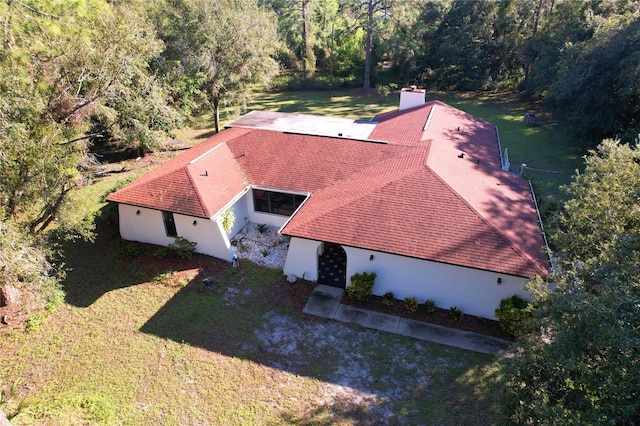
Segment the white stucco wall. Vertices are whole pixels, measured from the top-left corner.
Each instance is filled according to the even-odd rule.
[[[531,298],[523,286],[527,279],[520,277],[416,259],[344,246],[347,257],[347,278],[358,272],[376,272],[377,276],[373,292],[380,296],[388,292],[393,292],[396,298],[416,297],[421,304],[428,299],[434,300],[439,308],[448,309],[455,305],[466,313],[496,320],[494,312],[502,299],[517,294],[524,298]],[[373,253],[373,261],[368,260]],[[497,284],[498,278],[503,282]]]
[[[428,299],[434,300],[437,306],[446,309],[456,305],[466,314],[495,319],[494,312],[503,298],[517,294],[524,298],[531,298],[523,287],[525,278],[461,267],[344,246],[347,257],[347,283],[353,274],[363,272],[376,272],[377,276],[373,291],[375,295],[382,295],[392,291],[396,298],[415,297],[422,304]],[[317,250],[321,242],[296,238],[292,238],[284,270],[285,274],[301,277],[304,272],[306,280],[317,280]],[[502,283],[498,285],[497,278],[501,278]],[[369,261],[371,254],[375,258]]]
[[[246,199],[251,195],[251,191],[246,193],[231,206],[235,216],[234,224],[231,230],[227,235],[228,239],[232,239],[238,232],[246,226],[249,220],[249,216],[248,203]],[[215,219],[221,221],[223,218],[219,217]]]
[[[118,204],[120,234],[123,239],[165,246],[173,243],[175,239],[166,235],[164,224],[161,211],[126,205]],[[219,222],[184,215],[174,214],[177,235],[197,243],[196,252],[231,261],[230,243]],[[135,213],[140,210],[140,215]],[[192,225],[195,219],[196,225]]]
[[[303,278],[310,281],[316,281],[318,277],[318,248],[321,243],[317,241],[292,237],[290,243],[288,252],[283,271],[285,275],[294,275],[299,278]]]

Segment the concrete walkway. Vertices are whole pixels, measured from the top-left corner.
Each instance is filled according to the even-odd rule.
[[[347,305],[339,304],[344,290],[324,285],[317,285],[303,310],[304,313],[349,323],[354,323],[368,328],[411,337],[417,339],[433,342],[482,353],[500,356],[505,356],[510,352],[511,342],[501,339],[472,332],[459,330],[404,318],[362,309]]]

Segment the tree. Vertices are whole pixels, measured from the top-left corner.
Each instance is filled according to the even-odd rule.
[[[384,24],[390,14],[394,4],[394,0],[353,0],[353,3],[349,5],[356,20],[361,27],[365,29],[365,38],[364,51],[365,57],[363,83],[363,89],[371,89],[371,72],[373,61],[373,43],[374,33],[380,25]]]
[[[312,77],[315,71],[316,63],[316,57],[314,51],[316,35],[317,33],[314,27],[316,22],[314,18],[316,12],[315,8],[318,4],[318,0],[268,0],[261,2],[271,9],[278,16],[278,31],[286,42],[287,46],[295,56],[296,60],[302,65],[303,77],[308,78]]]
[[[277,65],[270,55],[277,50],[277,35],[274,17],[258,7],[254,0],[237,1],[229,0],[179,0],[166,5],[161,17],[155,16],[161,38],[165,41],[167,48],[164,53],[164,59],[181,73],[198,84],[200,93],[213,113],[216,132],[219,131],[219,119],[220,103],[243,104],[249,95],[250,85],[257,83],[267,83],[277,71]],[[171,68],[164,71],[170,74]]]
[[[632,287],[622,286],[609,287],[597,294],[586,290],[576,283],[565,283],[537,308],[537,324],[542,331],[521,341],[513,358],[502,360],[503,411],[511,424],[637,424],[640,419],[640,323],[640,296]]]
[[[640,291],[640,170],[640,150],[608,139],[586,159],[585,173],[577,175],[567,190],[571,197],[559,214],[552,240],[559,260],[553,279],[557,288],[551,292],[539,282],[531,287],[536,289],[535,331],[522,339],[514,357],[501,362],[502,370],[503,408],[510,421],[520,424],[635,424],[640,422]]]
[[[70,191],[86,182],[85,171],[90,171],[91,159],[87,156],[88,139],[96,135],[87,134],[91,117],[110,103],[126,99],[129,106],[143,94],[128,90],[147,77],[148,61],[159,52],[160,46],[147,22],[133,12],[101,1],[79,2],[68,5],[62,2],[2,2],[0,11],[4,19],[4,48],[0,53],[0,123],[0,198],[4,201],[0,209],[0,219],[25,222],[32,233],[42,233],[54,220],[66,217],[60,213],[66,208],[74,208],[68,204]],[[126,115],[116,115],[115,121],[135,121],[139,116],[138,111],[128,110]]]
[[[557,215],[551,237],[564,271],[576,276],[589,287],[612,280],[619,283],[640,281],[640,198],[640,152],[637,146],[621,144],[616,140],[604,140],[596,151],[590,151],[590,156],[585,159],[585,171],[576,175],[572,184],[564,189],[570,198]]]
[[[0,287],[6,284],[14,286],[24,295],[21,299],[21,308],[24,313],[30,314],[46,308],[51,308],[63,302],[64,296],[59,280],[62,275],[54,269],[47,259],[49,252],[43,248],[36,248],[41,245],[30,235],[14,224],[0,221]]]
[[[628,23],[626,19],[616,19],[609,17],[607,25],[600,26],[593,37],[568,50],[559,63],[559,71],[556,80],[549,86],[547,101],[559,117],[565,118],[572,126],[577,134],[597,139],[618,135],[623,136],[628,141],[634,140],[640,131],[640,87],[638,73],[640,66],[640,17]]]

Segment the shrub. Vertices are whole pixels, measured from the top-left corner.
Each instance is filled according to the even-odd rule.
[[[377,91],[377,95],[378,94],[382,96],[387,96],[390,94],[390,90],[388,86],[383,84],[378,84],[376,87]]]
[[[128,260],[133,259],[142,255],[148,251],[146,247],[138,244],[130,243],[131,244],[126,244],[119,249],[118,257],[122,259]]]
[[[29,317],[26,322],[26,331],[31,332],[37,332],[44,323],[46,318],[44,314],[36,314]]]
[[[404,299],[404,305],[407,311],[414,313],[418,310],[419,304],[416,298],[414,297],[407,297],[405,298]]]
[[[501,328],[506,332],[514,336],[519,336],[526,333],[533,320],[532,312],[533,306],[530,302],[516,295],[512,296],[501,300],[499,307],[495,311],[495,316],[499,319]]]
[[[424,304],[424,308],[427,313],[431,313],[435,312],[436,306],[436,305],[435,301],[431,300],[426,300]]]
[[[361,273],[358,273],[351,276],[350,284],[346,289],[347,297],[357,303],[363,304],[370,299],[372,295],[372,291],[377,274],[374,272],[369,273],[365,272]]]
[[[153,254],[156,259],[161,260],[165,258],[168,254],[168,250],[165,248],[161,248],[157,250],[153,253]]]
[[[383,295],[382,300],[383,305],[388,306],[393,306],[395,303],[395,298],[393,293],[392,292],[388,292]]]
[[[257,227],[258,233],[261,234],[265,234],[268,230],[268,226],[265,224],[258,224]]]
[[[234,226],[236,217],[234,212],[232,208],[230,207],[228,208],[227,208],[223,214],[221,222],[222,228],[223,228],[225,232],[230,233]]]
[[[461,321],[464,316],[464,314],[462,310],[456,306],[452,306],[450,309],[450,312],[453,317],[456,321]]]
[[[168,246],[171,250],[175,252],[177,256],[183,259],[191,259],[194,255],[197,244],[196,242],[192,242],[182,237],[178,236],[173,243]]]

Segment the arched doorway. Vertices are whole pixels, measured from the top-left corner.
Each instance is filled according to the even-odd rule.
[[[340,288],[346,288],[346,278],[347,258],[345,250],[339,244],[329,243],[322,243],[318,251],[318,284],[322,284]]]

